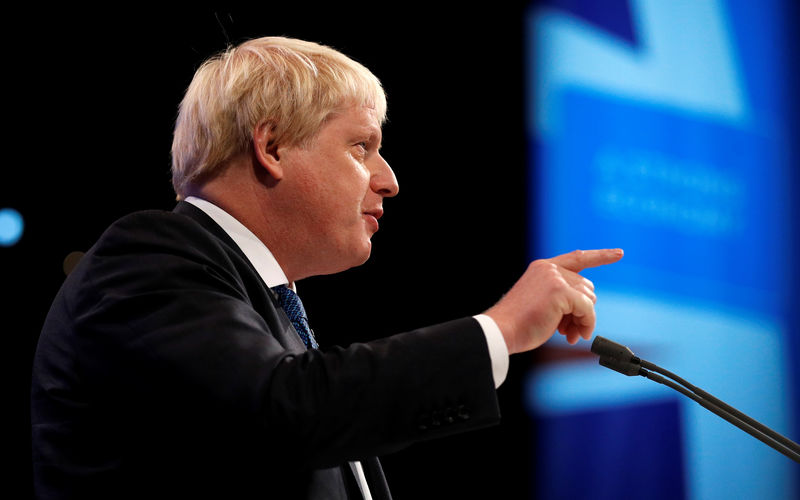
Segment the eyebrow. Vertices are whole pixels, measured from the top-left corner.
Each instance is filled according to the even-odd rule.
[[[374,135],[382,135],[382,128],[378,126],[374,125],[360,125],[359,128],[366,133],[370,134],[371,136]]]
[[[366,135],[370,140],[374,141],[378,141],[379,149],[382,145],[382,129],[379,127],[371,125],[359,125],[357,134],[362,135]]]

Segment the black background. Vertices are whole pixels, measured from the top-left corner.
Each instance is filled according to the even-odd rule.
[[[178,103],[199,62],[228,45],[264,35],[285,35],[330,44],[370,68],[383,82],[390,102],[382,152],[397,173],[401,195],[386,202],[380,231],[373,239],[373,256],[366,265],[339,275],[307,279],[299,284],[315,330],[323,343],[348,344],[484,311],[506,291],[527,266],[523,42],[524,2],[495,3],[490,10],[462,3],[445,6],[405,3],[392,7],[358,4],[320,8],[316,6],[201,9],[179,12],[157,9],[24,7],[5,11],[4,56],[6,152],[0,185],[0,205],[20,210],[26,221],[25,237],[14,247],[0,249],[2,275],[2,334],[6,342],[6,409],[11,421],[5,428],[6,490],[30,492],[29,390],[31,357],[44,316],[64,276],[62,261],[71,251],[85,251],[111,222],[132,211],[152,208],[171,209],[175,200],[169,181],[171,133]],[[528,355],[513,356],[508,381],[498,390],[504,422],[498,427],[413,446],[382,461],[396,499],[449,498],[526,498],[535,469],[526,414],[521,406],[521,379],[532,360]],[[344,332],[338,328],[345,316],[352,328]]]

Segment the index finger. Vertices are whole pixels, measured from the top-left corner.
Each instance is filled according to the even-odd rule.
[[[618,261],[622,258],[624,253],[622,249],[618,249],[576,250],[569,253],[560,255],[547,260],[574,272],[579,272],[584,269],[613,263]]]

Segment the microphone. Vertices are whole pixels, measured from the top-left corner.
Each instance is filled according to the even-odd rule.
[[[631,349],[622,345],[600,336],[596,336],[591,347],[591,352],[599,356],[599,364],[628,376],[639,375],[667,386],[690,398],[705,408],[760,440],[800,464],[800,445],[773,430],[672,373],[654,364],[636,357]],[[652,372],[656,372],[671,379],[670,380]]]
[[[600,357],[599,364],[628,376],[640,375],[642,369],[639,358],[635,356],[631,349],[627,347],[597,335],[591,346],[591,351]]]

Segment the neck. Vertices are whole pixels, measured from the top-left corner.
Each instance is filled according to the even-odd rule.
[[[271,179],[269,183],[259,177],[246,162],[233,160],[225,167],[220,174],[198,186],[194,186],[187,192],[187,196],[194,196],[210,202],[221,208],[244,225],[270,250],[291,284],[312,274],[304,270],[302,252],[293,245],[291,218],[286,213],[286,206],[280,183]]]

